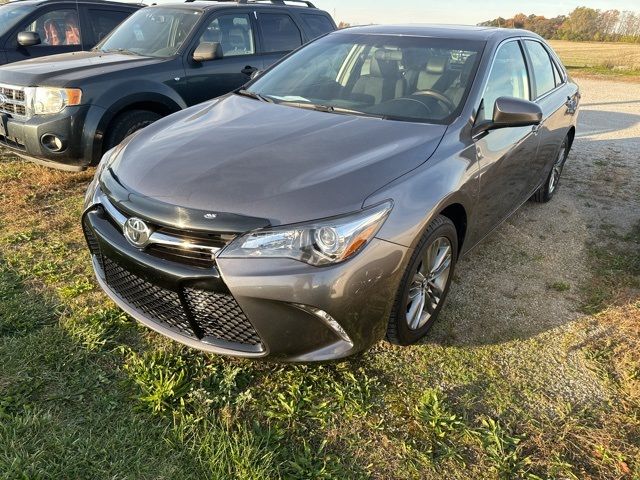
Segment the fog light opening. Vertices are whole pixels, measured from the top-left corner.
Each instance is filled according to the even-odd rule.
[[[53,134],[46,134],[42,136],[41,141],[42,145],[47,149],[52,152],[58,153],[63,151],[66,147],[66,142],[61,138]]]

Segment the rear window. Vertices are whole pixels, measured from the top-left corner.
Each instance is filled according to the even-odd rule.
[[[534,82],[536,89],[536,96],[539,97],[554,89],[556,85],[556,80],[550,56],[546,49],[539,42],[526,40],[525,44],[532,62],[534,77]]]
[[[89,16],[90,22],[93,32],[94,38],[96,41],[100,41],[106,37],[111,31],[129,16],[133,12],[127,11],[108,10],[100,9],[89,9]]]
[[[309,38],[316,38],[330,32],[334,30],[334,27],[332,23],[327,17],[323,15],[311,14],[302,14],[303,21],[309,32]]]
[[[302,45],[302,40],[301,33],[294,21],[289,15],[283,14],[265,14],[258,15],[258,22],[262,31],[264,47],[263,49],[266,53],[291,51]]]

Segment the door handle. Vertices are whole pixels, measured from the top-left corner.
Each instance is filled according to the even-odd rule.
[[[532,131],[534,135],[538,135],[539,131],[541,127],[541,124],[537,124],[532,127]]]
[[[250,76],[259,69],[251,66],[245,66],[240,72],[244,74]]]
[[[577,107],[577,99],[569,97],[567,97],[567,103],[566,101],[565,105],[567,108],[567,113],[571,115],[575,114]]]

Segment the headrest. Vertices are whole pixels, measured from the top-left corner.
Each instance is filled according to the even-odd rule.
[[[443,56],[433,56],[428,59],[426,66],[426,71],[431,74],[442,74],[446,69],[448,65],[449,61],[449,57]]]
[[[375,52],[375,57],[377,60],[388,61],[400,61],[403,59],[403,55],[402,51],[398,50],[392,50],[380,49]]]

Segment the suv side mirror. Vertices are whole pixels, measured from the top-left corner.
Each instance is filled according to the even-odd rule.
[[[36,32],[26,31],[18,33],[17,40],[18,44],[22,46],[27,47],[41,44],[41,40],[39,34]]]
[[[541,108],[536,103],[526,100],[510,97],[499,97],[496,101],[494,107],[492,120],[478,125],[474,129],[474,135],[486,131],[502,128],[531,126],[540,124],[542,120],[543,114]]]
[[[219,59],[223,57],[223,51],[220,43],[216,42],[201,42],[194,51],[193,56],[193,60],[197,62],[202,62],[214,60]]]

